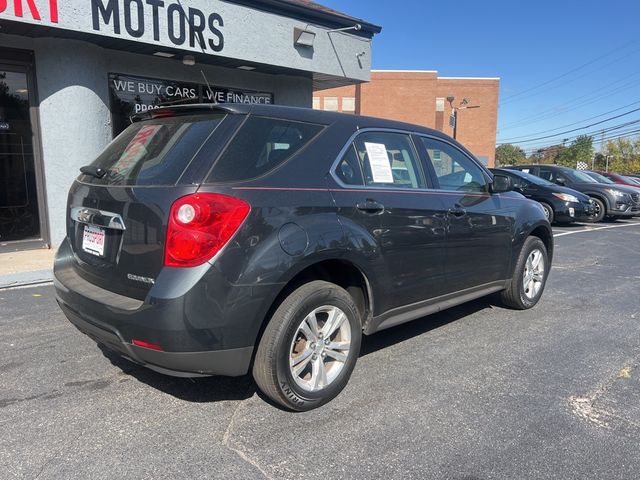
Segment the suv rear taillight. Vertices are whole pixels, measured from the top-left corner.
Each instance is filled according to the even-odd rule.
[[[209,260],[224,247],[241,225],[250,211],[250,205],[242,200],[225,195],[212,193],[197,193],[180,198],[174,202],[171,208],[167,230],[164,262],[165,266],[178,267],[192,267],[200,265]]]

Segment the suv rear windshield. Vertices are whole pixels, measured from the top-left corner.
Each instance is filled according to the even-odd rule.
[[[225,115],[214,115],[180,116],[154,119],[133,124],[120,134],[92,164],[106,171],[106,175],[100,178],[88,175],[81,176],[84,183],[108,185],[154,185],[158,186],[175,184],[209,136],[221,122]]]
[[[287,120],[250,116],[241,127],[222,155],[215,164],[207,180],[209,182],[221,182],[240,181],[252,179],[267,173],[285,162],[303,148],[323,129],[322,125],[313,124]]]

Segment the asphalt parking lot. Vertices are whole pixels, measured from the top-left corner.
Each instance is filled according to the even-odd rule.
[[[556,228],[556,256],[545,295],[538,307],[523,313],[502,308],[489,297],[365,338],[361,357],[346,390],[330,404],[309,413],[289,413],[275,408],[258,395],[250,378],[207,378],[194,380],[165,377],[122,360],[104,356],[93,342],[74,329],[56,306],[52,286],[0,290],[0,478],[63,478],[68,479],[113,478],[441,478],[454,479],[583,478],[632,479],[640,473],[640,220]]]

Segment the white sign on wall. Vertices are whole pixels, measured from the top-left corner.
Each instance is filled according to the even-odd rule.
[[[287,17],[219,0],[0,0],[0,19],[87,34],[139,42],[169,48],[250,61],[368,81],[370,74],[370,39],[336,32],[331,33],[325,28]],[[293,45],[293,32],[295,27],[311,29],[316,35],[313,49],[301,53]]]

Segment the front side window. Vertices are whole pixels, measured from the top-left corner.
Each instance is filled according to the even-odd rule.
[[[439,184],[439,188],[443,190],[474,192],[487,192],[487,182],[480,167],[461,151],[449,144],[432,138],[422,137],[422,141],[426,150],[429,160],[433,166]]]
[[[540,177],[547,181],[555,183],[557,177],[552,169],[541,167],[540,170],[540,174],[539,172]]]
[[[425,180],[415,151],[410,136],[406,134],[387,132],[367,132],[358,136],[353,144],[355,155],[361,167],[365,186],[371,187],[394,188],[408,188],[412,189],[425,188]]]

